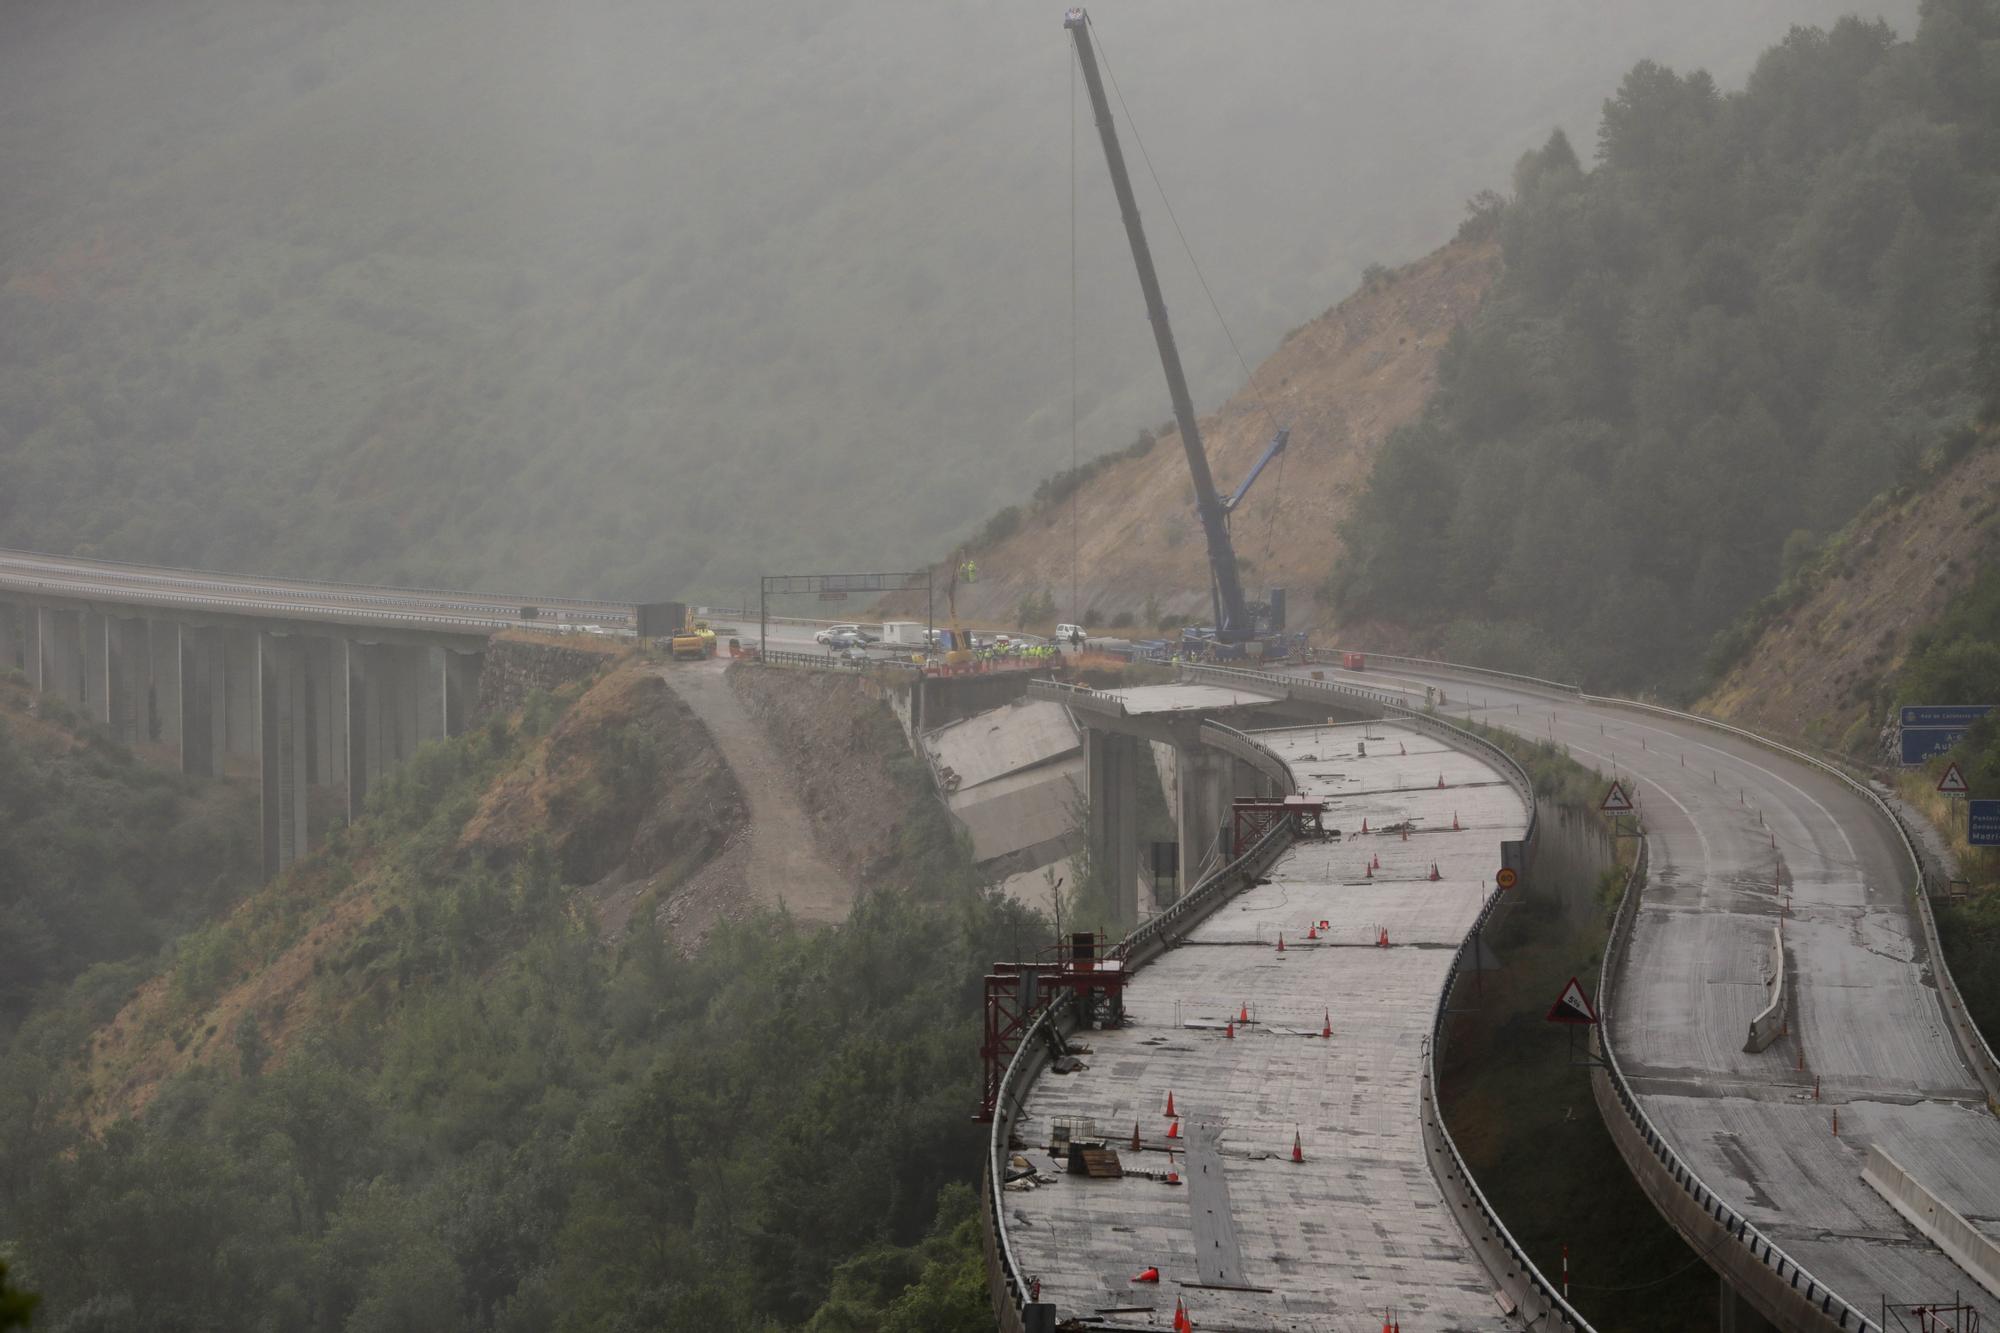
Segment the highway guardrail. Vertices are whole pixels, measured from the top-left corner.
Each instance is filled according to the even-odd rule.
[[[1001,1195],[1013,1131],[1027,1087],[1047,1063],[1052,1034],[1061,1034],[1072,1018],[1067,994],[1045,1008],[1027,1028],[1002,1078],[982,1176],[982,1227],[990,1290],[1002,1333],[1022,1333],[1029,1289],[1013,1251]],[[1289,821],[1277,821],[1247,850],[1209,875],[1170,906],[1133,929],[1113,949],[1130,970],[1136,971],[1257,877],[1292,841]],[[1284,761],[1273,753],[1269,757],[1282,766]]]

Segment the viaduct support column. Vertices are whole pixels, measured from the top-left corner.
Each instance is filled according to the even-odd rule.
[[[80,709],[85,699],[83,676],[83,612],[49,608],[45,613],[46,666],[43,689]]]
[[[259,637],[257,630],[233,628],[220,630],[221,691],[221,713],[224,747],[218,756],[225,769],[231,756],[243,759],[254,765],[261,761],[261,742],[259,691],[261,687]]]
[[[449,734],[447,714],[447,678],[449,653],[442,648],[425,646],[412,649],[417,687],[418,726],[417,733],[420,743],[443,738]]]
[[[1217,843],[1218,835],[1228,816],[1230,796],[1227,785],[1234,759],[1197,742],[1176,745],[1180,877],[1178,891],[1183,895],[1194,885],[1203,863]]]
[[[141,713],[144,737],[176,754],[181,751],[184,721],[180,642],[181,627],[177,622],[150,620],[145,623],[147,670]]]
[[[39,692],[46,689],[47,669],[47,638],[48,616],[46,608],[36,607],[22,607],[23,668],[32,687]]]
[[[218,706],[220,662],[219,632],[205,627],[179,626],[177,634],[181,772],[190,775],[211,777],[219,775],[222,751],[221,718]]]
[[[103,642],[102,698],[97,703],[101,716],[118,742],[130,746],[149,739],[146,703],[150,681],[150,659],[146,621],[99,617]]]
[[[26,670],[20,655],[21,637],[17,621],[19,608],[10,603],[0,603],[0,673],[13,668]]]
[[[111,618],[87,610],[80,615],[83,669],[83,704],[88,715],[94,720],[108,728],[113,728]]]
[[[484,652],[448,649],[443,652],[443,689],[444,727],[446,736],[459,736],[468,729],[477,700]]]
[[[258,697],[263,860],[266,877],[275,876],[307,851],[312,720],[303,643],[297,635],[257,634],[256,641],[259,662]]]
[[[1143,743],[1136,738],[1088,727],[1085,733],[1088,845],[1092,866],[1108,889],[1113,910],[1121,919],[1132,920],[1137,913],[1137,774]]]

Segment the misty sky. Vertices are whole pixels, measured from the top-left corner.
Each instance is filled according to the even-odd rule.
[[[0,16],[0,292],[48,324],[0,351],[0,418],[0,462],[19,455],[15,505],[0,497],[0,542],[318,573],[572,586],[596,592],[720,591],[757,568],[923,560],[1069,460],[1072,62],[1058,4],[781,3],[287,4],[192,0],[88,7],[7,0]],[[1091,7],[1104,53],[1216,297],[1250,362],[1351,290],[1365,264],[1412,259],[1448,239],[1470,193],[1506,184],[1513,160],[1560,124],[1589,156],[1598,106],[1636,58],[1707,67],[1729,88],[1792,22],[1827,22],[1852,8],[1795,0],[1466,5],[1462,0],[1242,4],[1109,0]],[[1170,415],[1122,233],[1078,88],[1078,386],[1086,457]],[[1127,147],[1199,406],[1214,407],[1242,378],[1126,130]],[[1914,1],[1861,7],[1907,29]]]

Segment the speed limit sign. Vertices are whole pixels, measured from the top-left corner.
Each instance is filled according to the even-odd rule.
[[[1496,874],[1496,883],[1500,889],[1507,890],[1515,888],[1519,881],[1519,876],[1517,871],[1511,867],[1503,867]]]

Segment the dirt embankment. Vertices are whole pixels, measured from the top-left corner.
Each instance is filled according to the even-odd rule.
[[[720,852],[746,821],[746,802],[705,728],[644,664],[629,661],[582,690],[548,733],[525,745],[486,782],[475,810],[435,866],[394,838],[374,838],[366,821],[352,830],[345,856],[322,851],[290,869],[213,926],[183,941],[180,958],[138,991],[92,1039],[84,1070],[84,1117],[96,1125],[144,1109],[165,1079],[198,1064],[230,1069],[239,1058],[238,1032],[248,1017],[275,1063],[306,1032],[355,1002],[357,983],[341,975],[383,923],[406,909],[409,894],[445,891],[455,878],[481,865],[499,868],[546,847],[580,906],[595,912],[604,933],[615,934],[650,891],[670,892]],[[491,742],[477,733],[458,743],[471,747]]]
[[[1750,727],[1842,748],[1868,744],[1884,719],[1877,714],[1880,686],[1903,664],[1914,633],[1935,619],[1982,567],[2000,557],[2000,438],[1990,432],[1984,441],[1921,491],[1876,502],[1831,542],[1801,599],[1766,626],[1750,650],[1699,705],[1703,710]]]
[[[854,885],[864,886],[897,854],[897,835],[910,794],[895,779],[892,766],[909,757],[905,737],[886,704],[857,676],[829,673],[736,669],[727,678],[742,706],[761,726],[780,758],[806,812],[817,845]]]
[[[1501,268],[1498,243],[1451,244],[1358,292],[1290,335],[1223,410],[1200,423],[1216,484],[1226,495],[1246,476],[1279,425],[1291,428],[1291,444],[1232,518],[1233,539],[1253,598],[1271,586],[1286,587],[1294,625],[1327,623],[1318,592],[1343,552],[1336,530],[1360,494],[1377,453],[1392,429],[1417,417],[1434,383],[1437,357],[1452,331],[1471,316]],[[1141,457],[1115,460],[1080,486],[1076,499],[1076,568],[1088,627],[1105,630],[1120,611],[1141,616],[1150,597],[1160,613],[1208,614],[1207,557],[1179,436],[1169,433]],[[989,548],[977,550],[979,582],[960,588],[959,611],[970,622],[1010,626],[1018,600],[1046,589],[1067,619],[1071,576],[1071,505],[1065,500],[1038,513],[1026,507],[1020,529]],[[890,605],[885,614],[909,613],[912,607]],[[937,569],[940,588],[950,569]]]

